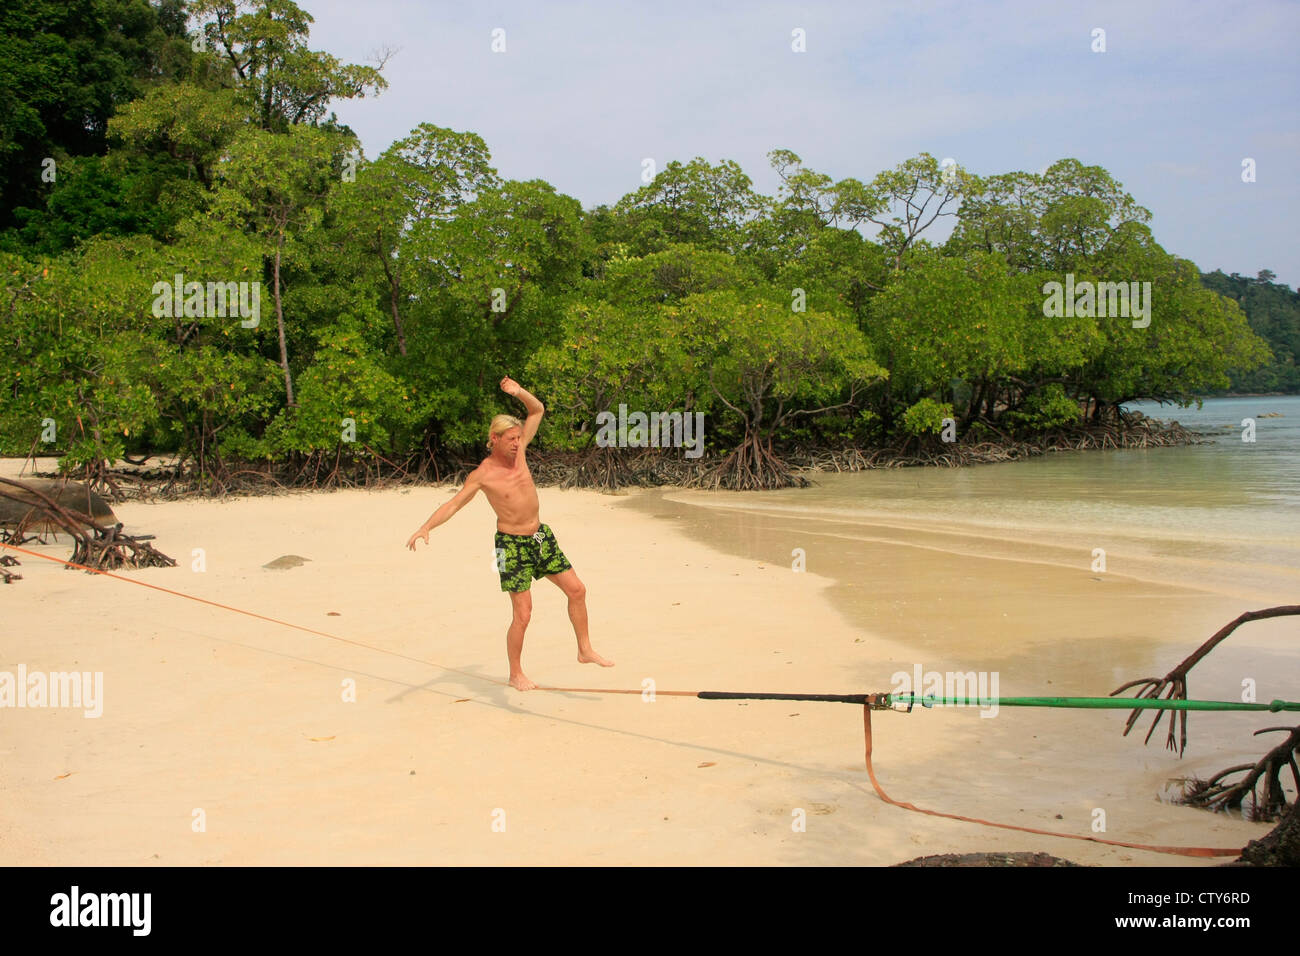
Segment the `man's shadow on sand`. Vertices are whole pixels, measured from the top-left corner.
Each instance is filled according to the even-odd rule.
[[[852,776],[852,771],[798,764],[749,753],[719,748],[689,741],[673,739],[528,709],[520,705],[524,694],[562,695],[572,701],[597,702],[603,698],[599,694],[549,690],[517,691],[483,671],[482,664],[449,670],[428,662],[420,662],[423,666],[439,669],[441,673],[419,684],[350,667],[331,664],[315,659],[204,633],[207,639],[337,671],[351,677],[363,677],[400,686],[404,688],[384,700],[386,704],[400,702],[414,692],[426,692],[458,702],[477,704],[515,713],[540,717],[553,722],[616,734],[625,737],[678,747],[712,755],[742,759],[760,764],[822,776],[841,778]],[[442,689],[444,685],[457,685],[458,691]],[[756,739],[761,740],[763,731],[756,729]],[[481,687],[471,689],[470,680]],[[371,648],[382,653],[382,648]]]

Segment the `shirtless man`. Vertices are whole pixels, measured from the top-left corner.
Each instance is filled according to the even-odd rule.
[[[544,404],[507,376],[499,383],[503,391],[522,400],[529,413],[524,423],[511,416],[497,415],[491,423],[488,442],[489,456],[469,475],[463,488],[448,502],[441,506],[406,543],[413,552],[418,538],[428,544],[428,532],[452,518],[481,488],[498,518],[494,544],[502,590],[510,594],[513,616],[506,636],[511,686],[524,692],[538,686],[522,672],[521,657],[524,634],[531,616],[532,602],[530,589],[532,580],[544,576],[557,585],[568,598],[568,612],[578,642],[577,661],[609,667],[614,664],[593,651],[589,638],[585,587],[557,544],[550,527],[540,522],[538,494],[526,462],[525,449],[537,431],[544,412]]]

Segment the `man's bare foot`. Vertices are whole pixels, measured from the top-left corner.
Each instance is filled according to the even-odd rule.
[[[509,680],[509,685],[520,691],[526,691],[536,689],[538,685],[521,672],[511,676]]]
[[[579,650],[577,657],[578,662],[583,663],[596,663],[604,667],[610,667],[614,666],[614,662],[607,659],[598,654],[589,648],[585,651]]]

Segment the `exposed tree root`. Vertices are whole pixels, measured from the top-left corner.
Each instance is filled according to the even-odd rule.
[[[770,438],[765,444],[758,433],[752,432],[715,467],[686,483],[686,487],[714,490],[724,488],[730,490],[756,490],[787,487],[807,487],[810,483],[807,479],[795,473],[788,464],[773,453]]]
[[[686,458],[680,449],[591,448],[584,451],[536,453],[529,464],[539,485],[610,490],[628,486],[666,486],[747,490],[806,486],[812,482],[802,473],[927,466],[953,467],[1018,460],[1053,452],[1099,448],[1139,448],[1197,443],[1203,439],[1180,426],[1145,419],[1118,424],[1092,424],[1057,430],[1029,440],[946,444],[934,441],[918,448],[915,441],[904,447],[774,448],[772,440],[750,435],[725,457]],[[444,481],[460,484],[478,460],[462,460],[444,449],[433,455],[427,446],[394,461],[369,446],[345,449],[341,446],[276,462],[225,462],[207,453],[201,465],[192,459],[147,469],[108,468],[102,464],[84,469],[81,477],[108,501],[263,495],[287,491],[413,485]]]
[[[0,478],[0,496],[27,504],[35,497],[40,521],[49,523],[73,538],[74,548],[70,563],[96,569],[117,569],[125,567],[175,566],[175,561],[155,549],[148,543],[152,535],[123,535],[121,522],[107,528],[99,526],[91,516],[63,506],[48,496],[28,485],[10,479]]]
[[[1237,862],[1256,865],[1300,865],[1300,767],[1296,764],[1300,749],[1300,727],[1266,727],[1255,733],[1287,732],[1287,739],[1263,755],[1255,764],[1239,764],[1221,770],[1208,781],[1193,779],[1186,786],[1182,802],[1201,808],[1216,810],[1240,809],[1249,800],[1249,818],[1261,821],[1273,821],[1285,811],[1284,820],[1260,841],[1252,841]],[[1188,700],[1187,677],[1192,668],[1245,622],[1300,614],[1300,604],[1246,612],[1224,626],[1163,678],[1148,677],[1128,682],[1112,691],[1111,697],[1137,687],[1137,699]],[[1182,755],[1187,743],[1187,711],[1170,711],[1166,746]],[[1288,803],[1282,775],[1289,770],[1297,798]],[[1136,709],[1130,713],[1123,732],[1126,736],[1143,713]],[[1165,712],[1162,708],[1155,715],[1144,742],[1148,742]],[[1176,723],[1181,733],[1175,737]],[[1243,775],[1234,781],[1230,779],[1237,774]]]
[[[1295,759],[1300,752],[1300,727],[1272,727],[1255,731],[1256,735],[1272,732],[1287,732],[1288,738],[1264,755],[1254,764],[1240,764],[1220,771],[1207,781],[1195,779],[1188,786],[1183,802],[1201,808],[1215,810],[1240,809],[1249,798],[1249,818],[1261,821],[1273,821],[1289,806],[1282,780],[1283,771],[1290,771],[1292,786],[1300,792],[1300,770]],[[1245,772],[1237,782],[1228,782],[1229,777]]]
[[[919,467],[964,467],[970,465],[1014,461],[1050,453],[1106,448],[1125,449],[1172,446],[1204,443],[1208,440],[1178,424],[1165,425],[1148,418],[1122,424],[1090,424],[1057,429],[1023,441],[930,443],[922,448],[902,447],[823,449],[800,450],[786,456],[791,466],[818,471],[854,471],[881,468]]]
[[[1300,615],[1300,605],[1291,605],[1246,612],[1223,627],[1163,678],[1148,677],[1127,682],[1111,692],[1110,696],[1116,696],[1131,688],[1138,687],[1137,699],[1188,700],[1187,676],[1191,669],[1241,625],[1250,621],[1286,616]],[[1169,711],[1169,725],[1166,746],[1182,755],[1187,744],[1187,711]],[[1141,715],[1142,710],[1134,709],[1127,720],[1123,733],[1127,735]],[[1158,709],[1143,743],[1148,742],[1165,711]],[[1181,731],[1179,739],[1175,740],[1175,724]]]

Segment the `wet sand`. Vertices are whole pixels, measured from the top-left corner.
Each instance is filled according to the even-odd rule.
[[[1208,865],[1206,861],[993,829],[906,812],[879,802],[863,771],[861,709],[836,703],[734,702],[512,690],[502,687],[509,606],[492,567],[493,514],[480,497],[411,554],[404,540],[453,490],[438,487],[117,506],[128,529],[150,533],[179,566],[122,575],[328,632],[364,648],[20,555],[24,580],[3,588],[5,623],[0,670],[103,671],[103,715],[95,720],[68,709],[0,709],[0,863],[78,865],[401,864],[888,864],[928,853],[1037,850],[1098,865]],[[769,515],[684,503],[693,496],[657,491],[615,496],[542,488],[542,515],[588,586],[593,642],[617,667],[578,665],[562,594],[540,581],[524,652],[525,671],[542,685],[693,690],[885,692],[896,670],[999,670],[1001,694],[1105,694],[1122,681],[1167,670],[1219,626],[1259,601],[1063,566],[1047,552],[970,539],[968,528],[864,528]],[[1192,715],[1187,757],[1121,735],[1123,712],[1002,710],[991,720],[972,709],[875,715],[875,768],[891,797],[950,812],[1089,836],[1101,808],[1111,840],[1238,847],[1270,827],[1159,802],[1165,780],[1192,772],[1205,774],[1259,754],[1258,715]],[[1296,625],[1273,621],[1249,625],[1191,675],[1193,696],[1238,699],[1242,677],[1255,676],[1261,697],[1294,695]],[[286,553],[312,559],[298,568],[262,568]],[[792,572],[792,548],[806,550],[807,572]],[[64,540],[34,550],[67,558]],[[201,547],[207,570],[192,569]],[[802,809],[807,830],[791,828]]]

